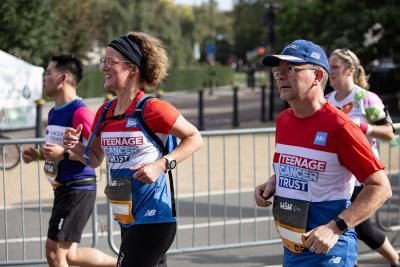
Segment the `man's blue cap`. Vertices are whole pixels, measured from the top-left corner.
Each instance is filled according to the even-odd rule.
[[[267,55],[263,60],[263,64],[267,66],[275,66],[279,65],[279,61],[282,60],[295,63],[307,63],[314,64],[318,65],[322,67],[329,73],[329,65],[327,56],[323,49],[318,45],[310,41],[304,40],[296,40],[284,48],[280,55]]]

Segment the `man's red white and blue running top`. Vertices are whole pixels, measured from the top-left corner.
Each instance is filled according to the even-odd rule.
[[[292,109],[288,109],[282,112],[277,119],[276,146],[273,162],[274,169],[276,176],[276,194],[274,200],[274,215],[277,227],[283,241],[285,248],[284,266],[338,266],[345,266],[343,262],[351,262],[351,258],[355,259],[357,251],[357,242],[355,232],[351,230],[341,236],[336,245],[331,249],[327,255],[312,253],[303,247],[304,240],[301,234],[316,227],[327,223],[334,218],[350,205],[350,199],[355,181],[351,173],[361,182],[370,175],[384,167],[374,155],[367,140],[361,130],[343,113],[327,102],[322,108],[309,117],[305,118],[299,118],[295,116]]]

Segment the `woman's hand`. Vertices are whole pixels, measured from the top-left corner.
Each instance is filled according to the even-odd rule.
[[[68,149],[73,150],[75,147],[80,141],[80,137],[82,132],[83,127],[82,123],[81,125],[80,123],[76,129],[70,127],[66,129],[63,140],[64,144],[64,147]]]
[[[161,159],[153,162],[142,165],[140,165],[130,168],[130,169],[135,171],[133,177],[138,180],[144,183],[151,183],[155,182],[160,175],[165,171],[165,160],[166,159],[162,158]]]

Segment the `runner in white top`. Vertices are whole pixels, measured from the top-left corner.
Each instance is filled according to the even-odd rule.
[[[350,50],[346,48],[333,50],[329,59],[330,69],[330,85],[334,88],[333,92],[327,94],[326,98],[330,103],[348,115],[361,129],[367,138],[375,155],[379,158],[378,147],[378,138],[384,140],[390,140],[394,138],[394,130],[390,116],[380,98],[374,93],[367,90],[369,86],[367,77],[358,57]],[[370,248],[375,250],[379,253],[393,266],[399,266],[399,256],[384,233],[380,230],[378,226],[369,219],[361,223],[355,228],[358,238],[365,242]],[[351,200],[354,201],[363,188],[362,184],[357,181]]]

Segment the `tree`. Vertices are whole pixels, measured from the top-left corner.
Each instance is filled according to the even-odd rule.
[[[194,43],[199,44],[201,48],[201,62],[206,61],[205,47],[210,43],[216,47],[216,52],[215,59],[221,63],[226,63],[226,59],[233,53],[233,24],[231,12],[222,12],[218,11],[216,1],[209,1],[208,3],[204,3],[197,7],[193,7],[194,21],[193,20],[194,25],[193,36]]]
[[[81,59],[87,59],[88,52],[91,51],[97,40],[100,39],[103,34],[103,15],[105,14],[106,2],[91,0],[71,0],[67,1],[61,0],[51,0],[55,19],[55,25],[57,25],[57,53],[67,53],[72,54]]]
[[[63,53],[70,53],[82,59],[86,58],[88,53],[93,47],[94,42],[99,38],[102,22],[101,18],[104,11],[102,8],[101,2],[92,0],[71,0],[67,1],[57,0],[5,0],[0,2],[0,12],[2,15],[0,18],[0,47],[6,51],[14,55],[34,64],[45,66],[50,57],[54,54]]]
[[[56,49],[58,41],[56,37],[56,26],[54,23],[54,16],[51,11],[50,0],[21,0],[17,1],[11,0],[0,1],[0,27],[0,45],[1,49],[36,65],[45,65],[47,59]]]
[[[101,39],[104,45],[108,44],[114,38],[130,31],[141,31],[146,32],[162,40],[166,46],[170,56],[170,64],[175,67],[185,65],[188,61],[189,56],[191,52],[191,48],[189,44],[191,40],[186,40],[182,37],[181,24],[181,15],[179,9],[171,1],[167,0],[157,1],[159,0],[139,0],[135,1],[121,0],[110,2],[108,10],[105,16],[109,23],[105,26],[106,38]]]
[[[291,40],[300,38],[312,40],[323,45],[328,53],[336,48],[346,47],[356,52],[365,64],[383,57],[391,57],[397,61],[400,60],[400,37],[397,35],[400,30],[400,26],[397,22],[400,11],[400,2],[393,0],[380,1],[378,2],[370,0],[358,1],[336,0],[330,1],[328,5],[324,0],[309,0],[305,1],[285,0],[276,2],[279,3],[278,14],[279,23],[277,29],[281,48]]]
[[[86,60],[89,51],[96,47],[104,47],[113,39],[130,31],[143,31],[158,37],[166,44],[172,67],[183,67],[194,63],[193,48],[195,44],[203,45],[210,37],[222,46],[221,51],[228,53],[232,40],[230,32],[231,22],[228,14],[215,11],[211,17],[209,13],[210,7],[216,5],[215,1],[211,1],[211,5],[205,4],[199,7],[192,8],[176,6],[172,0],[117,0],[113,1],[99,0],[3,0],[0,4],[0,28],[1,32],[0,41],[0,47],[4,50],[35,64],[44,66],[51,55],[59,53],[69,53]],[[208,28],[212,16],[213,22],[213,32]],[[220,57],[225,58],[225,54]]]
[[[233,27],[234,34],[235,52],[238,57],[245,60],[246,58],[246,52],[251,51],[260,46],[265,46],[266,44],[267,29],[265,25],[265,18],[267,10],[266,8],[269,1],[263,0],[238,0],[234,6],[233,14],[234,18]]]

